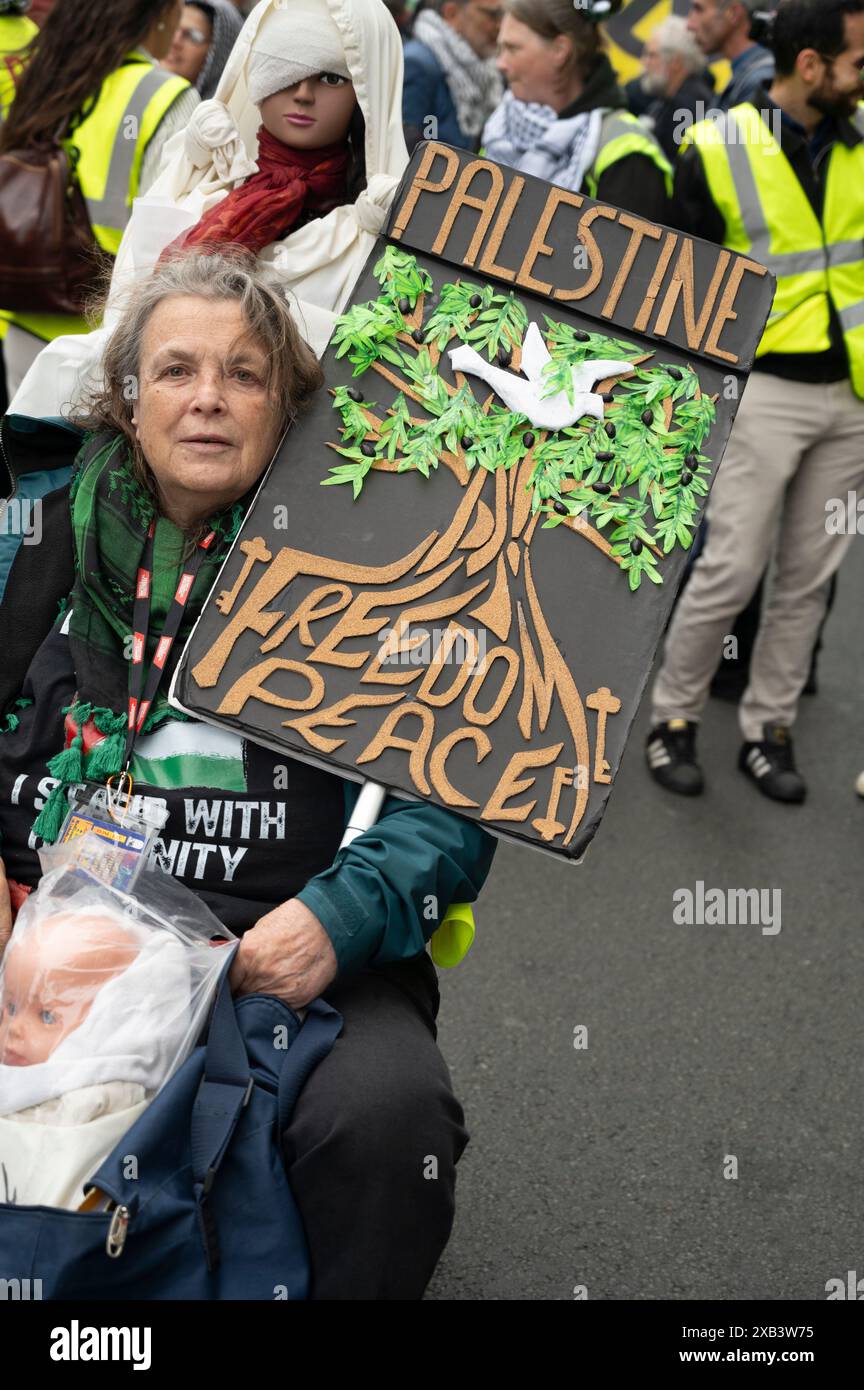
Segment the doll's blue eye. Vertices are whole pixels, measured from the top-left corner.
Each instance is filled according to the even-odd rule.
[[[51,1010],[42,1010],[40,1014],[41,1021],[46,1025],[51,1026],[56,1022],[56,1016]]]

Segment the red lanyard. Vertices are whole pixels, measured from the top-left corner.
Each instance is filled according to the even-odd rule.
[[[178,632],[182,618],[195,578],[206,553],[216,537],[213,530],[199,542],[186,570],[182,573],[163,627],[146,680],[144,680],[144,661],[149,631],[155,527],[155,519],[150,526],[142,562],[138,571],[133,612],[133,648],[131,661],[127,732],[124,759],[124,769],[127,776],[135,739],[141,731],[157,691],[169,655]]]

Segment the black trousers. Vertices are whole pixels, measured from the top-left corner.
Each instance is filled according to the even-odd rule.
[[[380,970],[366,970],[337,983],[323,995],[343,1016],[344,1027],[331,1052],[312,1073],[299,1097],[290,1123],[283,1135],[283,1151],[291,1185],[305,1225],[312,1266],[312,1300],[420,1300],[449,1238],[455,1209],[455,1168],[469,1138],[446,1064],[437,1046],[438,985],[435,967],[426,953]]]

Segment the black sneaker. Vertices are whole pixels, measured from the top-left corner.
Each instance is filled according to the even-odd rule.
[[[786,803],[801,803],[806,799],[807,785],[795,766],[791,733],[785,726],[766,724],[763,730],[764,736],[762,741],[744,743],[739,756],[739,769],[753,780],[761,792],[769,798]]]
[[[704,788],[703,772],[696,759],[695,744],[697,724],[681,718],[677,718],[655,726],[649,734],[646,745],[646,757],[649,770],[655,781],[665,788],[680,795],[693,796],[701,794]]]

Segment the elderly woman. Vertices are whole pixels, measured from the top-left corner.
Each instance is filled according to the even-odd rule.
[[[0,913],[10,922],[6,875],[17,893],[39,881],[38,840],[54,837],[66,804],[66,788],[81,778],[103,779],[122,764],[129,683],[135,578],[152,529],[152,602],[146,668],[189,555],[203,556],[160,687],[134,748],[131,770],[138,793],[159,798],[169,815],[155,854],[156,866],[187,883],[241,939],[231,978],[236,992],[267,992],[299,1007],[322,993],[344,1016],[343,1035],[306,1085],[284,1137],[284,1155],[309,1242],[314,1298],[420,1298],[450,1233],[457,1161],[468,1137],[436,1039],[436,972],[424,946],[452,901],[475,899],[489,870],[494,842],[481,828],[431,805],[387,799],[378,823],[343,850],[338,847],[357,791],[337,777],[177,714],[164,698],[173,666],[285,428],[323,382],[321,368],[300,338],[282,295],[265,285],[247,254],[225,256],[196,253],[172,260],[136,289],[105,354],[104,387],[92,400],[70,488],[57,485],[81,438],[56,424],[5,419],[0,436],[14,490],[33,471],[54,478],[42,507],[42,546],[19,545],[0,606],[4,731],[0,736]],[[431,1153],[438,1159],[438,1180],[424,1181],[424,1162]],[[205,553],[197,543],[212,529],[217,540]]]
[[[574,6],[571,0],[505,0],[504,16],[499,33],[499,66],[510,88],[484,128],[481,149],[491,159],[663,224],[668,220],[671,191],[671,166],[656,141],[626,109],[626,101],[604,49],[597,19],[607,16],[611,6],[592,0]],[[620,0],[613,0],[612,9],[620,9]]]

